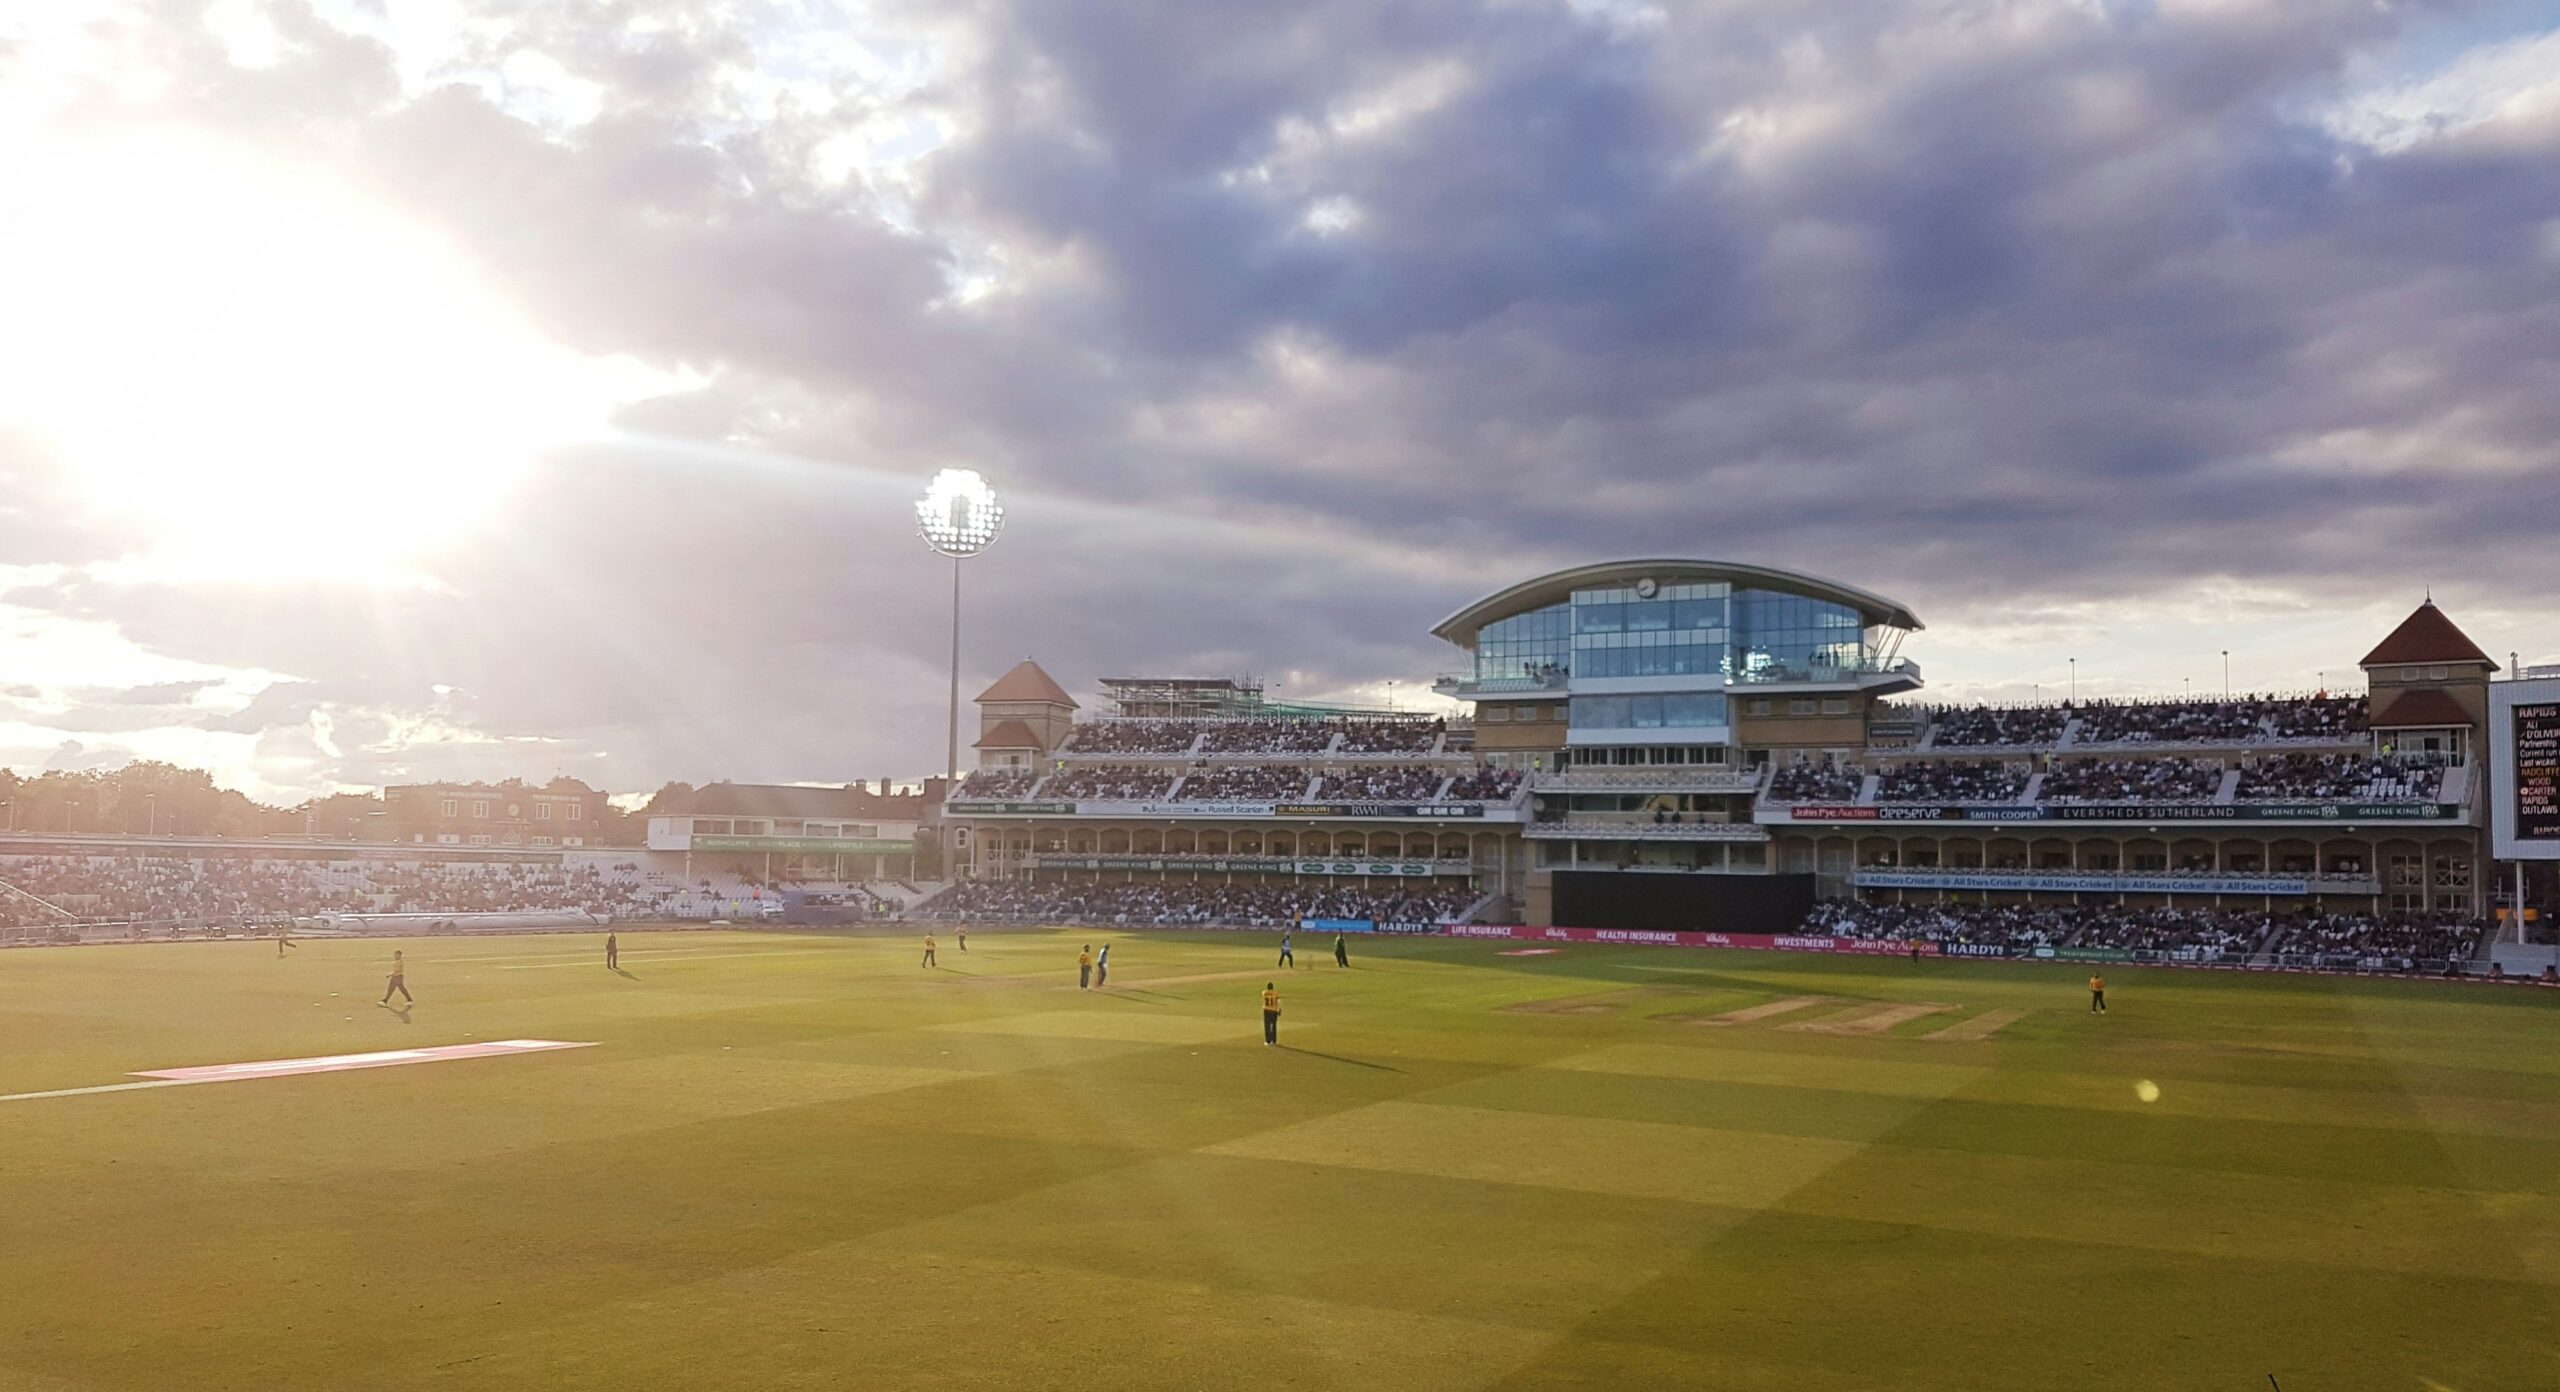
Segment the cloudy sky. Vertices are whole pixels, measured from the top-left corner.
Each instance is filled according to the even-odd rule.
[[[1908,647],[1943,697],[2054,695],[2076,655],[2084,692],[2218,690],[2224,648],[2239,687],[2332,685],[2427,588],[2489,650],[2560,661],[2560,6],[2356,0],[1537,0],[1218,3],[1122,0],[54,0],[0,8],[0,759],[23,770],[170,757],[272,799],[422,777],[578,774],[618,791],[679,779],[837,780],[938,770],[948,574],[920,551],[906,499],[939,466],[983,468],[1012,498],[1011,531],[971,572],[969,682],[1033,654],[1077,691],[1120,671],[1261,675],[1290,695],[1409,698],[1453,657],[1426,630],[1466,599],[1550,567],[1632,553],[1723,557],[1814,570],[1897,596],[1929,621]]]

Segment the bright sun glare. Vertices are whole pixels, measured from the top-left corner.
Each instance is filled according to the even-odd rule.
[[[0,425],[31,425],[86,507],[137,536],[129,564],[190,577],[394,579],[486,518],[540,447],[597,429],[614,403],[666,389],[646,368],[582,359],[545,344],[429,236],[323,182],[251,165],[203,143],[121,141],[42,148],[21,163],[0,214]]]

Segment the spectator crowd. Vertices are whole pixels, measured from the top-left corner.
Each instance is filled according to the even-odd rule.
[[[1441,798],[1444,802],[1506,802],[1517,795],[1524,775],[1518,769],[1488,767],[1471,768],[1453,778]]]
[[[1936,728],[1935,747],[1988,747],[2049,745],[2058,740],[2072,712],[2063,706],[1990,707],[1938,707],[1929,714]]]
[[[1883,771],[1876,800],[1886,803],[1996,804],[2016,801],[2026,787],[2026,771],[1994,760],[1919,760]]]
[[[957,792],[958,797],[997,800],[1019,800],[1029,797],[1042,776],[1041,770],[1031,768],[991,768],[974,769],[963,778]]]
[[[1163,880],[1106,883],[1073,883],[1039,880],[981,880],[958,883],[927,903],[924,916],[943,919],[1142,926],[1288,926],[1312,916],[1400,923],[1442,923],[1454,921],[1480,895],[1464,887],[1366,889],[1328,886],[1316,881],[1264,884]]]
[[[571,910],[599,914],[627,913],[647,907],[652,894],[636,877],[590,867],[568,868],[556,863],[466,862],[117,854],[0,856],[0,929],[36,929],[97,923],[253,929],[299,918],[388,913],[456,914]]]
[[[2157,954],[2174,961],[2237,961],[2258,954],[2275,963],[2345,969],[2406,971],[2470,959],[2481,941],[2482,923],[2453,912],[2354,912],[2237,910],[2168,906],[2148,907],[1884,903],[1826,900],[1816,903],[1803,924],[1805,933],[1837,937],[1999,947],[2019,952],[2041,947],[2093,948]]]
[[[1066,801],[1144,801],[1164,798],[1172,790],[1179,771],[1139,766],[1094,765],[1069,767],[1051,775],[1040,788],[1042,798]]]
[[[2057,705],[1938,707],[1925,711],[1926,722],[1934,729],[1932,748],[2042,747],[2056,745],[2075,718],[2074,747],[2164,743],[2246,743],[2356,739],[2367,732],[2366,703],[2362,697],[2332,696],[2324,692],[2308,696],[2245,695],[2231,698],[2132,700],[2094,699]]]
[[[1856,800],[1864,773],[1855,767],[1809,764],[1796,764],[1779,768],[1771,775],[1765,795],[1770,801],[1785,802],[1847,803]]]
[[[2337,801],[2424,802],[2433,800],[2441,785],[2445,763],[2442,755],[2426,754],[2374,756],[2297,752],[2262,756],[2245,765],[2235,796],[2239,801]]]
[[[2056,762],[2046,771],[2038,792],[2041,801],[2093,803],[2140,802],[2199,802],[2211,799],[2218,792],[2224,770],[2218,765],[2177,758],[2150,759],[2093,759]]]
[[[1178,796],[1181,801],[1269,803],[1301,800],[1313,777],[1305,765],[1217,764],[1194,767],[1183,780]]]
[[[1451,774],[1446,768],[1417,765],[1387,765],[1326,772],[1317,787],[1318,802],[1345,802],[1419,803],[1434,800]]]

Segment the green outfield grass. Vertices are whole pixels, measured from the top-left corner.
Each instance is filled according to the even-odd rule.
[[[409,941],[414,1011],[377,1008],[389,943],[246,941],[0,953],[0,1095],[116,1084],[134,1071],[532,1036],[597,1047],[516,1057],[0,1102],[0,1389],[1248,1388],[2183,1389],[2527,1389],[2560,1387],[2560,991],[2111,968],[2111,1015],[2088,1016],[2082,968],[1589,946],[1518,958],[1497,941],[1363,940],[1342,972],[1310,935],[1285,990],[1284,1049],[1261,1047],[1258,1007],[1274,935],[1121,935],[1109,992],[1075,989],[1076,932],[984,932],[922,972],[915,935],[627,934],[618,977],[592,935]]]

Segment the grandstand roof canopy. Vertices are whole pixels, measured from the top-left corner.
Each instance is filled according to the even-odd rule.
[[[2444,728],[2469,726],[2473,717],[2448,695],[2432,688],[2404,691],[2386,710],[2369,722],[2374,729]]]
[[[1832,601],[1859,610],[1864,623],[1917,630],[1925,626],[1907,606],[1867,590],[1799,572],[1699,558],[1656,558],[1607,561],[1562,570],[1516,584],[1463,608],[1433,628],[1432,634],[1462,646],[1471,645],[1485,624],[1567,600],[1574,590],[1636,581],[1648,577],[1667,583],[1719,581],[1756,589],[1779,591]]]
[[[2452,621],[2429,600],[2418,607],[2360,662],[2363,667],[2425,663],[2450,664],[2483,664],[2494,672],[2498,666]]]
[[[982,734],[972,747],[983,749],[1040,749],[1042,745],[1038,737],[1027,724],[1019,720],[1008,719],[999,722]]]
[[[694,789],[674,806],[658,806],[652,815],[697,815],[787,818],[877,817],[892,819],[913,819],[921,813],[923,799],[917,793],[882,795],[860,786],[843,787],[739,784],[720,782]]]
[[[1001,677],[975,699],[979,703],[1002,702],[1036,702],[1076,707],[1077,703],[1050,675],[1035,662],[1026,658]]]

